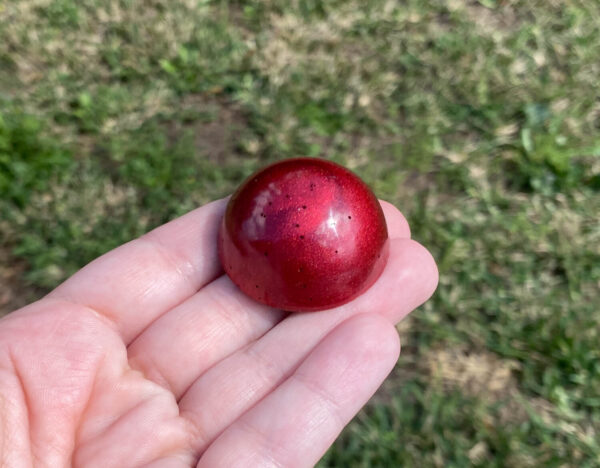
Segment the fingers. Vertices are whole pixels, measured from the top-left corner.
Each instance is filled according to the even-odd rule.
[[[87,306],[109,319],[127,344],[161,314],[186,299],[217,276],[221,270],[216,249],[218,228],[227,200],[220,200],[208,204],[154,230],[138,239],[132,241],[96,259],[52,292],[49,296],[59,298]]]
[[[280,384],[298,365],[321,339],[341,322],[354,315],[365,313],[378,314],[385,317],[390,323],[395,323],[426,300],[433,292],[437,284],[437,271],[431,255],[419,243],[406,239],[396,239],[391,242],[389,260],[381,277],[368,291],[350,303],[332,310],[313,313],[303,313],[291,314],[260,339],[222,361],[200,376],[183,397],[180,402],[181,413],[190,421],[196,432],[193,449],[200,454],[219,433]]]
[[[53,291],[49,296],[77,303],[89,307],[108,319],[128,344],[143,330],[160,315],[180,303],[217,276],[221,271],[217,253],[216,242],[220,221],[226,206],[227,198],[210,203],[164,225],[139,238],[124,245],[96,259]],[[382,202],[390,237],[408,237],[410,233],[407,222],[400,212],[387,202]]]
[[[168,389],[179,399],[195,379],[207,369],[238,349],[259,338],[284,317],[284,312],[257,303],[241,292],[230,280],[227,276],[221,276],[189,299],[158,319],[131,344],[128,350],[130,367],[139,370],[148,378]]]
[[[399,339],[392,324],[377,314],[356,316],[339,326],[322,340],[295,372],[272,393],[233,424],[214,442],[201,458],[198,467],[231,467],[262,466],[309,467],[315,464],[358,410],[365,404],[394,366],[399,353]]]
[[[389,235],[390,238],[411,238],[411,233],[409,224],[404,216],[395,206],[388,202],[380,199],[380,203],[385,216]]]
[[[281,311],[270,308],[251,300],[238,289],[227,277],[223,276],[208,285],[196,294],[156,320],[130,344],[128,351],[131,366],[149,378],[172,391],[178,399],[203,372],[238,349],[259,338],[282,319],[284,315]],[[409,234],[408,224],[400,212],[388,203],[382,202],[391,237],[402,237]]]

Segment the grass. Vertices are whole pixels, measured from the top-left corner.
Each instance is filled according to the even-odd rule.
[[[0,4],[0,257],[6,259],[0,273],[0,306],[5,312],[24,298],[36,298],[101,253],[193,207],[231,192],[246,175],[271,160],[302,154],[342,162],[365,178],[380,196],[394,202],[409,217],[415,238],[431,248],[440,266],[441,284],[434,298],[401,327],[403,354],[392,377],[322,460],[320,466],[513,466],[600,467],[600,320],[599,316],[600,246],[600,107],[597,78],[600,74],[600,5],[595,0],[559,1],[480,0],[424,1],[216,0],[138,3],[128,0],[8,0]]]

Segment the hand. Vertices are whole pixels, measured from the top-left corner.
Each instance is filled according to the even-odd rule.
[[[391,239],[390,259],[382,276],[366,293],[344,306],[321,312],[288,314],[259,304],[244,296],[222,273],[216,253],[217,228],[226,203],[225,199],[206,205],[98,258],[42,299],[0,320],[0,466],[170,467],[308,467],[316,463],[350,419],[363,406],[397,362],[400,341],[393,325],[432,295],[437,283],[437,269],[428,251],[412,240],[404,217],[392,206],[382,201]]]

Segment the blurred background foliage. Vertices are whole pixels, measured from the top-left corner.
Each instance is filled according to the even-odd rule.
[[[48,291],[94,257],[194,207],[231,192],[253,170],[273,160],[300,155],[322,157],[345,164],[366,179],[380,197],[395,203],[411,221],[413,237],[429,247],[440,264],[441,283],[433,299],[399,326],[404,351],[391,378],[321,461],[321,466],[528,467],[600,467],[600,220],[600,33],[600,3],[596,0],[358,0],[145,0],[5,0],[0,3],[0,308],[4,313]]]

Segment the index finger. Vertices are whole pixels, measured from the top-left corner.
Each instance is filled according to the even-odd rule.
[[[226,207],[227,199],[221,199],[203,206],[157,228],[152,231],[105,254],[90,263],[50,293],[47,297],[66,300],[89,307],[108,319],[115,326],[125,343],[129,343],[158,316],[180,303],[217,277],[222,272],[217,252],[217,239],[219,223]]]
[[[94,310],[114,325],[126,344],[131,343],[138,335],[163,314],[184,301],[222,273],[217,250],[217,239],[220,222],[229,199],[225,198],[208,204],[155,229],[141,237],[123,245],[94,260],[49,294],[48,298],[57,298],[83,305]],[[409,237],[410,233],[407,222],[401,213],[389,203],[382,202],[390,237]]]

